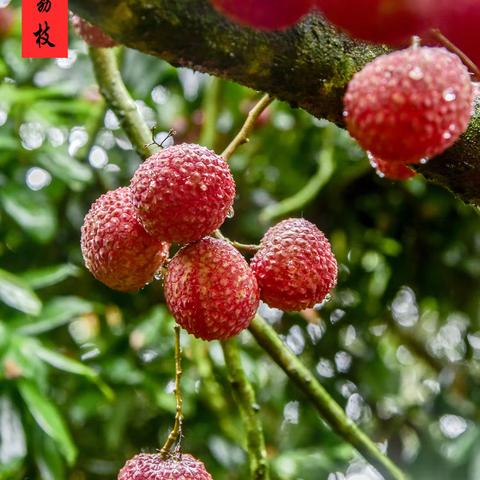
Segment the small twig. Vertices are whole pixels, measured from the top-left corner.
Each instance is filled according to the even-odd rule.
[[[217,238],[225,241],[231,244],[235,248],[240,251],[249,254],[254,254],[260,249],[260,245],[252,244],[245,244],[235,241],[231,240],[223,235],[223,234],[218,228],[212,235]]]
[[[249,136],[253,129],[257,120],[263,111],[272,103],[273,99],[269,94],[265,94],[249,113],[244,124],[237,135],[227,147],[222,154],[222,157],[228,162],[231,157],[239,146],[248,142],[249,140]]]
[[[306,183],[304,187],[292,196],[277,203],[264,208],[259,217],[261,222],[266,223],[275,219],[286,215],[292,212],[299,211],[315,199],[315,198],[331,178],[335,170],[334,152],[335,126],[329,125],[324,132],[324,144],[318,160],[318,166],[316,174]]]
[[[141,116],[134,101],[130,96],[119,71],[116,57],[112,49],[105,49],[89,47],[89,54],[93,65],[94,71],[100,90],[108,105],[113,111],[119,120],[124,131],[136,151],[142,158],[146,158],[152,154],[157,150],[146,146],[150,140],[150,130]]]
[[[179,326],[175,326],[175,368],[176,372],[175,383],[176,413],[174,426],[160,452],[160,454],[164,459],[170,456],[172,447],[176,444],[175,454],[179,450],[182,433],[182,426],[183,418],[182,407],[183,403],[180,385],[182,373],[181,360],[180,332],[181,330]]]
[[[155,133],[157,126],[153,126],[151,129],[152,138],[152,142],[148,144],[145,145],[145,148],[149,148],[150,146],[155,145],[159,147],[160,148],[164,148],[163,146],[166,141],[170,138],[173,138],[176,134],[177,133],[174,129],[170,129],[165,137],[161,142],[162,143],[158,143],[155,138]]]
[[[480,81],[480,70],[476,64],[458,47],[454,44],[439,30],[439,29],[435,28],[430,30],[432,36],[442,44],[446,48],[453,53],[459,56],[462,61],[474,76],[474,80]]]
[[[222,346],[229,378],[236,403],[237,402],[246,429],[247,439],[247,449],[250,462],[251,480],[269,480],[269,475],[268,462],[262,425],[258,415],[259,409],[256,402],[255,392],[244,371],[241,360],[239,348],[235,339],[226,341],[222,341]]]

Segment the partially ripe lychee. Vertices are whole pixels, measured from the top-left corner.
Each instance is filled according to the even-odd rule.
[[[8,37],[12,31],[15,20],[15,12],[13,8],[8,6],[6,7],[0,8],[0,40]]]
[[[147,232],[165,241],[180,243],[187,243],[199,240],[220,227],[231,210],[235,194],[235,183],[228,166],[224,159],[205,147],[191,144],[181,144],[166,148],[148,158],[137,170],[131,182],[132,200],[139,219]]]
[[[241,254],[226,241],[209,238],[204,238],[198,242],[182,248],[174,257],[169,264],[165,282],[165,297],[169,308],[178,324],[195,336],[206,340],[225,339],[233,336],[248,327],[259,305],[259,290],[254,274]]]
[[[443,48],[413,47],[407,49],[380,56],[357,73],[350,82],[344,99],[346,123],[349,131],[365,150],[387,161],[399,161],[405,163],[418,163],[440,153],[453,144],[466,129],[472,114],[473,102],[473,89],[469,73],[458,57]]]
[[[118,475],[118,480],[212,480],[211,476],[207,471],[203,463],[192,456],[187,454],[182,454],[164,459],[158,454],[139,454],[126,462],[125,466],[120,471]]]
[[[213,5],[230,19],[243,25],[262,30],[275,30],[284,29],[293,26],[304,16],[308,13],[312,6],[312,0],[212,0]]]
[[[372,155],[369,155],[369,161],[372,166],[376,171],[378,176],[386,178],[392,180],[402,181],[411,178],[416,175],[415,171],[407,165],[401,162],[386,161]]]
[[[111,48],[116,46],[119,44],[100,28],[92,24],[86,20],[76,15],[72,15],[71,21],[75,31],[86,43],[92,47],[99,48]]]
[[[262,300],[272,307],[287,311],[299,311],[313,306],[323,301],[332,288],[336,285],[337,275],[337,263],[328,240],[322,232],[312,223],[304,219],[289,219],[281,222],[268,230],[261,242],[260,248],[251,261],[251,266],[259,284]]]
[[[352,37],[376,43],[385,43],[393,45],[398,45],[407,42],[411,36],[420,34],[430,26],[430,16],[435,0],[316,0],[317,6],[325,17],[332,23],[344,30]]]
[[[97,279],[112,289],[128,292],[139,290],[152,280],[168,257],[168,244],[147,234],[137,220],[130,198],[130,192],[128,188],[124,187],[109,192],[103,195],[93,203],[85,218],[81,231],[81,248],[86,266]]]

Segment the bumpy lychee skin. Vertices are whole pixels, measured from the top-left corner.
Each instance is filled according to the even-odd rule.
[[[130,192],[128,188],[124,187],[109,192],[103,195],[93,203],[85,218],[81,231],[81,248],[86,266],[97,279],[112,289],[127,292],[139,290],[152,280],[168,257],[168,244],[147,234],[136,218],[134,210],[130,200]]]
[[[309,308],[323,301],[332,288],[336,285],[337,275],[337,263],[328,240],[322,232],[312,223],[303,219],[289,219],[281,222],[268,230],[261,242],[261,247],[250,263],[259,284],[262,300],[272,307],[287,311],[298,311]]]
[[[436,0],[316,0],[317,7],[328,20],[351,35],[352,37],[376,43],[385,43],[393,45],[402,45],[413,35],[419,35],[430,26],[430,16]]]
[[[385,161],[377,157],[369,155],[369,161],[372,166],[376,171],[378,176],[389,179],[389,180],[402,181],[406,180],[415,176],[416,172],[406,164],[398,162]]]
[[[158,454],[139,454],[126,462],[125,466],[121,469],[118,476],[118,480],[212,480],[211,476],[207,471],[203,463],[192,456],[187,454],[183,454],[177,457],[172,457],[165,460]]]
[[[346,122],[350,133],[360,144],[363,148],[386,161],[399,161],[405,163],[417,163],[440,153],[453,144],[466,129],[472,113],[473,101],[473,88],[468,71],[457,56],[442,48],[421,47],[407,49],[378,57],[355,75],[349,84],[344,100]]]
[[[107,34],[103,30],[84,19],[74,14],[71,19],[72,24],[76,33],[89,45],[96,48],[111,48],[116,46],[119,44]]]
[[[178,324],[195,336],[204,340],[227,339],[247,328],[255,314],[259,304],[259,288],[253,272],[241,254],[227,242],[211,238],[204,238],[198,242],[185,247],[178,252],[169,264],[165,282],[165,295],[168,306]]]
[[[131,182],[132,200],[140,222],[149,233],[162,240],[178,243],[189,243],[200,239],[216,230],[224,221],[232,207],[235,194],[235,183],[228,166],[224,159],[205,147],[188,144],[180,144],[162,150],[148,158],[137,170]]]
[[[278,30],[285,29],[294,25],[304,16],[308,13],[312,6],[312,0],[211,0],[214,6],[232,20],[239,23],[256,29],[267,30]]]

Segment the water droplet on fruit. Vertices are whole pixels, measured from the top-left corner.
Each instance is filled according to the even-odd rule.
[[[230,207],[230,208],[227,214],[227,218],[231,219],[232,218],[233,218],[235,213],[233,207]]]
[[[447,88],[443,93],[443,97],[445,101],[450,102],[454,101],[456,99],[456,95],[455,91],[451,88]]]
[[[419,80],[423,79],[424,75],[424,72],[418,65],[411,70],[410,71],[408,75],[413,80]]]
[[[442,136],[445,140],[448,140],[452,138],[452,134],[448,131],[445,131]]]
[[[208,186],[202,183],[199,187],[201,191],[206,191],[208,187],[206,187]]]
[[[429,159],[430,158],[425,157],[425,158],[420,159],[419,163],[423,165],[424,164],[428,163]]]
[[[159,281],[163,281],[164,279],[164,274],[160,271],[158,272],[154,275],[155,280]]]

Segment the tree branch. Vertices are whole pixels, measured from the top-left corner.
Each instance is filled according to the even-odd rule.
[[[157,150],[157,146],[147,146],[151,141],[151,132],[140,115],[136,105],[130,96],[123,82],[118,68],[114,50],[110,49],[105,49],[89,48],[89,54],[91,59],[98,85],[103,96],[118,118],[123,129],[132,143],[134,148],[142,158],[146,158],[152,154]]]
[[[269,94],[296,107],[301,107],[319,118],[326,118],[342,126],[342,99],[347,84],[353,74],[378,55],[389,51],[386,47],[370,45],[352,40],[337,31],[319,16],[310,16],[295,28],[284,32],[266,33],[240,27],[229,22],[213,10],[207,0],[86,0],[70,0],[71,8],[89,20],[100,25],[117,40],[128,46],[159,57],[176,66],[184,66],[216,75]],[[419,168],[420,172],[430,180],[447,188],[468,203],[480,205],[480,104],[477,104],[476,112],[467,133],[448,151]]]
[[[267,457],[262,425],[259,416],[259,408],[257,407],[254,389],[248,380],[243,369],[239,349],[235,339],[222,342],[222,346],[229,378],[233,393],[241,413],[246,428],[247,436],[247,450],[249,455],[251,476],[252,480],[269,480],[269,474]]]
[[[349,443],[386,477],[395,480],[403,480],[407,478],[401,471],[387,456],[383,454],[373,441],[358,428],[346,415],[343,410],[328,393],[312,374],[293,353],[288,350],[276,333],[258,314],[251,323],[250,330],[259,344],[283,370],[312,403],[331,428],[340,436]]]

